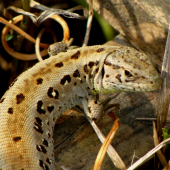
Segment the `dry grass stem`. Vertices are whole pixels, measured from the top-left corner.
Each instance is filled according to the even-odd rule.
[[[2,43],[3,45],[5,50],[12,56],[18,59],[25,60],[32,60],[37,59],[37,58],[36,54],[25,54],[17,52],[14,49],[10,47],[9,46],[6,40],[6,36],[11,28],[13,29],[29,40],[34,43],[36,43],[36,40],[30,36],[22,30],[14,25],[15,24],[18,22],[22,21],[23,17],[24,16],[20,15],[12,19],[14,24],[12,24],[12,21],[9,21],[9,22],[4,19],[0,17],[0,22],[4,23],[6,25],[3,30],[2,33],[1,40],[2,38]],[[68,42],[70,38],[70,32],[67,24],[60,16],[56,15],[49,17],[53,19],[54,19],[60,23],[63,29],[63,40],[66,42]],[[40,52],[40,54],[42,57],[47,55],[48,54],[46,49],[44,49],[44,50]],[[49,44],[46,44],[40,43],[40,47],[44,48],[48,48],[49,46]]]
[[[169,106],[170,100],[170,49],[169,51],[170,45],[170,23],[169,26],[167,40],[164,55],[162,66],[161,75],[162,80],[162,84],[160,89],[158,99],[157,116],[157,129],[159,142],[163,141],[162,140],[162,129],[165,125],[166,123]]]
[[[133,170],[140,166],[141,165],[146,161],[150,159],[152,157],[153,157],[154,154],[166,145],[170,143],[170,138],[169,138],[165,140],[151,150],[137,161],[131,166],[126,170]]]
[[[14,24],[12,24],[12,21],[9,21],[9,22],[3,18],[1,16],[0,18],[0,22],[11,28],[19,33],[27,39],[33,43],[35,43],[35,39],[28,34],[26,33],[18,27],[14,25],[15,23],[19,22],[23,20],[23,16],[21,15],[18,16],[13,18],[13,22]],[[49,44],[45,44],[41,43],[40,46],[43,48],[48,48]]]
[[[87,46],[88,44],[90,33],[92,24],[93,16],[93,0],[89,0],[89,16],[87,22],[87,27],[85,36],[83,44],[83,46]]]
[[[160,161],[163,167],[167,166],[167,162],[165,157],[161,150],[160,150],[156,152],[158,153],[157,154]],[[158,135],[157,132],[155,122],[153,122],[153,133],[154,143],[156,147],[159,143]]]
[[[116,119],[112,128],[109,133],[100,149],[96,159],[95,164],[93,170],[99,170],[102,164],[104,157],[106,153],[107,149],[116,133],[120,125],[119,119],[116,117]],[[122,160],[123,167],[120,168],[122,169],[126,169],[125,165],[124,164]],[[119,164],[119,162],[114,162],[115,165]],[[114,157],[116,156],[115,154]]]
[[[47,31],[52,34],[54,42],[58,41],[57,40],[57,38],[53,31],[51,29],[43,28],[39,33],[36,39],[35,47],[35,51],[37,58],[39,61],[43,61],[42,57],[40,53],[40,41],[42,36],[45,32],[46,31]]]
[[[166,167],[165,166],[163,170],[170,170],[170,159],[168,162],[168,165]]]
[[[63,30],[63,40],[61,41],[65,41],[66,44],[70,39],[70,31],[68,25],[64,19],[58,15],[53,15],[48,18],[50,18],[55,20],[56,21],[62,26]]]
[[[125,165],[120,157],[113,147],[110,145],[109,144],[107,151],[108,154],[115,166],[120,169],[124,169],[125,167]],[[104,143],[105,139],[106,139],[104,135],[101,131],[97,126],[94,121],[93,122],[90,118],[86,117],[90,123],[97,135],[101,142]]]
[[[140,158],[135,155],[135,150],[132,158],[131,165],[133,164],[135,158],[139,159]]]
[[[140,117],[136,118],[136,120],[141,121],[156,121],[158,119],[156,118],[143,118]],[[168,119],[167,117],[166,123],[169,123],[170,121],[169,117]]]
[[[47,29],[45,28],[43,28],[39,33],[36,39],[35,47],[35,51],[38,61],[43,61],[43,60],[40,53],[40,47],[39,49],[40,45],[40,41],[42,36],[45,32]]]

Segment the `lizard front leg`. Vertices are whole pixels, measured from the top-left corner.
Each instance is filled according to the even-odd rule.
[[[105,115],[112,111],[120,110],[119,109],[119,104],[109,104],[110,100],[112,100],[112,98],[110,97],[107,98],[101,102],[99,100],[99,95],[89,94],[87,98],[84,98],[80,99],[82,103],[84,111],[80,110],[82,112],[86,115],[86,117],[90,118],[92,120],[99,122],[102,118]]]
[[[83,107],[85,115],[91,119],[91,120],[98,121],[102,119],[100,118],[102,118],[104,114],[104,110],[103,106],[99,101],[99,97],[97,93],[97,95],[89,94],[87,98],[85,98],[81,99],[81,100]]]
[[[88,98],[82,98],[81,101],[83,105],[84,111],[80,108],[78,106],[78,110],[86,115],[87,120],[89,121],[97,135],[101,142],[102,144],[105,140],[105,136],[104,135],[96,125],[94,121],[93,121],[94,119],[98,121],[103,117],[104,113],[108,113],[114,110],[119,110],[119,104],[109,104],[109,102],[112,98],[110,97],[101,102],[99,102],[99,96],[97,95],[89,95]],[[111,145],[109,145],[107,151],[107,152],[109,156],[113,162],[114,164],[116,161],[115,156],[120,161],[121,159],[115,150]],[[77,109],[77,106],[76,107]]]

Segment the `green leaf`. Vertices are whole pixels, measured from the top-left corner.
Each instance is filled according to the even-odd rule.
[[[5,38],[6,40],[7,41],[8,41],[12,39],[13,39],[13,35],[9,34],[8,35],[7,34]]]
[[[164,128],[162,128],[163,134],[162,135],[164,139],[164,140],[170,137],[170,135],[168,133],[168,129]]]

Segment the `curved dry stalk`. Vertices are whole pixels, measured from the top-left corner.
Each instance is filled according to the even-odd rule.
[[[103,161],[105,155],[108,148],[108,147],[113,139],[116,133],[119,128],[120,124],[118,117],[115,114],[114,117],[115,121],[113,126],[106,138],[98,153],[93,170],[99,170]],[[119,157],[117,153],[113,153],[115,158],[115,159],[116,160],[116,156],[117,157],[117,161],[116,161],[115,161],[114,162],[115,166],[119,167],[120,168],[120,163],[121,165],[121,169],[126,169],[126,167],[123,162],[123,161],[120,162],[121,159]],[[118,164],[119,166],[117,166]],[[113,115],[112,116],[113,118]]]
[[[160,161],[163,167],[167,166],[168,163],[167,162],[165,156],[160,149],[158,152],[157,150],[157,154]],[[159,141],[157,132],[155,122],[153,122],[153,137],[155,146],[159,145]]]
[[[54,42],[58,41],[57,40],[56,36],[52,30],[47,28],[43,28],[39,33],[36,39],[35,47],[35,51],[37,58],[39,61],[43,61],[42,57],[40,53],[40,42],[41,38],[45,31],[47,31],[51,33],[53,37]]]
[[[4,49],[12,56],[18,59],[25,60],[32,60],[37,59],[37,58],[36,54],[25,54],[17,52],[9,46],[5,38],[9,31],[10,27],[22,35],[29,40],[34,43],[36,43],[36,40],[30,36],[22,30],[11,23],[13,22],[11,21],[9,21],[9,22],[4,19],[0,17],[0,22],[1,22],[7,25],[8,26],[5,26],[2,32],[2,34],[1,38]],[[70,32],[67,24],[60,16],[56,15],[49,17],[59,22],[61,25],[63,29],[63,40],[66,42],[68,42],[70,37]],[[23,19],[23,17],[24,16],[20,15],[14,18],[13,19],[14,24],[15,24]],[[41,57],[42,56],[46,56],[48,54],[46,49],[40,52]],[[47,48],[49,47],[49,44],[40,43],[40,47]]]
[[[70,34],[69,28],[68,25],[63,18],[57,15],[54,15],[49,18],[56,20],[58,22],[59,22],[63,29],[63,40],[61,41],[65,41],[65,43],[69,42]],[[38,35],[36,39],[35,48],[35,50],[37,58],[39,61],[43,61],[43,60],[40,53],[39,48],[40,40],[45,31],[49,30],[45,28],[41,30]],[[55,43],[56,41],[56,36],[53,36],[54,40]],[[53,33],[53,32],[52,30],[52,34],[56,35]]]
[[[12,21],[8,21],[1,17],[0,18],[0,22],[6,25],[7,28],[7,26],[11,28],[19,33],[27,39],[33,43],[35,43],[35,39],[25,32],[16,26],[14,25],[16,23],[22,20],[23,20],[23,15],[19,15],[19,16],[13,18],[13,22],[14,24],[12,24]],[[44,44],[42,43],[39,45],[43,48],[48,48],[49,44]],[[5,30],[5,27],[4,28]]]
[[[40,41],[42,36],[47,29],[45,28],[43,28],[39,33],[36,39],[35,47],[35,51],[38,61],[41,61],[39,62],[43,61],[42,57],[41,56],[39,47],[40,45]]]
[[[170,168],[170,159],[168,162],[168,165],[166,167],[165,166],[163,170],[169,170]]]
[[[19,28],[12,24],[11,23],[12,21],[9,21],[9,22],[5,20],[8,24],[7,23],[8,26],[3,27],[5,28],[2,30],[1,41],[2,39],[2,44],[4,48],[8,53],[9,54],[14,57],[21,60],[33,60],[37,58],[36,55],[37,54],[27,54],[16,52],[13,48],[9,47],[8,42],[7,44],[6,38],[5,38],[8,33],[10,29],[10,27],[7,27],[9,26],[9,23],[11,27],[12,25],[12,30],[15,26],[17,28],[17,31],[18,29],[20,34],[22,32],[20,31],[24,32],[24,35],[22,34],[24,36],[26,35],[28,39],[28,40],[33,40],[35,43],[35,39],[34,39],[23,31],[24,30],[19,29]],[[15,24],[23,19],[24,18],[20,15],[21,16],[18,16],[12,19],[15,19],[13,20],[14,24]],[[48,54],[46,49],[45,48],[42,52],[41,50],[41,56],[44,56]],[[2,18],[0,16],[0,22]],[[31,37],[31,39],[29,38]]]
[[[126,169],[124,168],[125,166],[122,160],[119,156],[115,150],[112,146],[113,145],[109,145],[107,151],[108,154],[110,158],[116,167],[120,169]],[[104,144],[105,139],[106,139],[104,135],[100,129],[98,127],[95,122],[88,117],[86,116],[87,119],[91,125],[98,137],[102,144],[103,142]],[[74,107],[75,110],[83,113],[84,114],[85,114],[83,110],[82,109],[78,107]]]
[[[58,15],[53,15],[51,16],[50,17],[50,18],[55,20],[56,21],[62,26],[63,30],[63,40],[61,41],[65,41],[66,44],[69,40],[70,38],[70,31],[68,25],[64,19]]]

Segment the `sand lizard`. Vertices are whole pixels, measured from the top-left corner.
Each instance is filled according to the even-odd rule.
[[[70,50],[67,52],[62,52],[57,55],[38,63],[34,66],[23,73],[15,80],[0,101],[0,169],[7,170],[17,170],[40,169],[51,170],[55,169],[55,161],[53,149],[53,131],[55,122],[62,113],[68,109],[76,105],[83,104],[84,109],[85,111],[91,119],[98,119],[98,115],[93,110],[93,106],[99,105],[99,101],[95,98],[95,94],[100,93],[108,93],[118,91],[136,92],[139,91],[150,91],[158,89],[161,83],[161,79],[158,73],[155,69],[146,55],[128,47],[122,47],[97,45]]]

